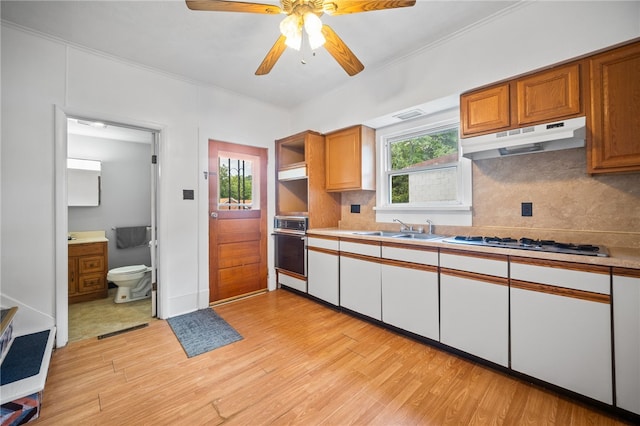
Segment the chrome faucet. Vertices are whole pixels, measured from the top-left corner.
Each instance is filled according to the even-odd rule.
[[[401,224],[401,231],[406,231],[404,230],[413,231],[413,227],[409,225],[405,224],[405,223],[398,219],[394,218],[393,221],[393,222],[397,222]]]
[[[426,222],[427,222],[429,226],[428,227],[428,234],[432,234],[433,224],[433,222],[429,219],[427,219]]]

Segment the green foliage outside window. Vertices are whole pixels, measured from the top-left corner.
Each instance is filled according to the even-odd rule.
[[[397,141],[391,143],[391,170],[402,170],[427,161],[436,159],[458,152],[458,133],[456,128],[436,133],[423,135],[413,138]]]
[[[231,167],[230,169],[228,159],[221,158],[218,171],[219,175],[219,198],[221,203],[236,203],[243,204],[243,201],[247,201],[250,205],[252,198],[252,177],[250,168],[250,164],[240,160],[231,160]]]
[[[409,184],[409,173],[422,171],[441,164],[447,164],[457,161],[458,143],[459,139],[457,127],[430,133],[391,142],[389,147],[390,161],[390,171],[404,171],[404,173],[395,172],[390,174],[391,194],[391,203],[410,203]]]

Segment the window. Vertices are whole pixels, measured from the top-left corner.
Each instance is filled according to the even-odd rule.
[[[254,161],[250,158],[238,158],[238,155],[222,153],[219,157],[219,172],[218,191],[219,197],[218,210],[248,210],[254,208],[253,183],[253,175],[252,170]]]
[[[427,218],[437,224],[467,226],[471,226],[471,161],[465,158],[460,158],[459,141],[459,110],[455,107],[411,120],[377,129],[378,173],[376,208],[376,221],[381,222],[391,222],[395,218],[414,224],[424,223]]]
[[[386,173],[390,189],[389,194],[389,204],[396,204],[444,203],[457,201],[457,175],[456,171],[458,159],[458,124],[438,129],[431,129],[412,135],[406,135],[387,141],[387,156],[389,163]]]

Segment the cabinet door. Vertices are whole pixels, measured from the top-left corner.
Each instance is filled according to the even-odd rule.
[[[310,246],[308,253],[308,293],[313,296],[337,306],[339,305],[339,258],[337,254],[331,254],[313,250]]]
[[[462,95],[460,100],[462,128],[462,137],[478,134],[487,133],[510,127],[511,123],[510,112],[510,85],[507,83],[501,85],[485,89]]]
[[[380,270],[380,264],[376,262],[359,259],[341,255],[340,258],[340,305],[351,310],[381,321],[381,293]]]
[[[382,263],[381,268],[382,292],[382,318],[383,322],[419,335],[435,340],[439,340],[439,321],[438,276],[437,272],[415,268],[398,266]]]
[[[539,122],[558,120],[566,117],[581,114],[582,108],[580,86],[580,64],[574,64],[552,69],[548,71],[536,73],[528,77],[516,80],[517,94],[517,109],[518,125],[524,125]]]
[[[78,290],[78,257],[68,257],[68,295],[71,296],[76,294]]]
[[[326,147],[326,191],[365,190],[375,190],[375,136],[373,130],[364,126],[355,126],[328,134],[325,139]]]
[[[496,282],[485,281],[448,273],[441,273],[441,300],[440,304],[441,314],[441,342],[453,347],[503,366],[507,367],[509,359],[508,345],[509,339],[509,298],[507,282],[495,277]]]
[[[591,139],[588,139],[587,154],[588,173],[640,171],[640,109],[640,42],[592,57],[590,61],[591,80]]]
[[[611,330],[610,269],[603,266],[511,257],[510,269],[511,277],[511,363],[512,369],[611,405],[613,399]]]
[[[611,333],[610,308],[609,304],[512,287],[511,292],[511,347],[512,369],[609,404],[612,404],[611,343]]]
[[[613,283],[613,306],[616,390],[616,406],[640,415],[640,270],[630,270],[614,268]]]

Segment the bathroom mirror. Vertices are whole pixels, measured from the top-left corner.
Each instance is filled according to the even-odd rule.
[[[100,206],[101,161],[93,160],[67,158],[67,180],[68,206]]]

